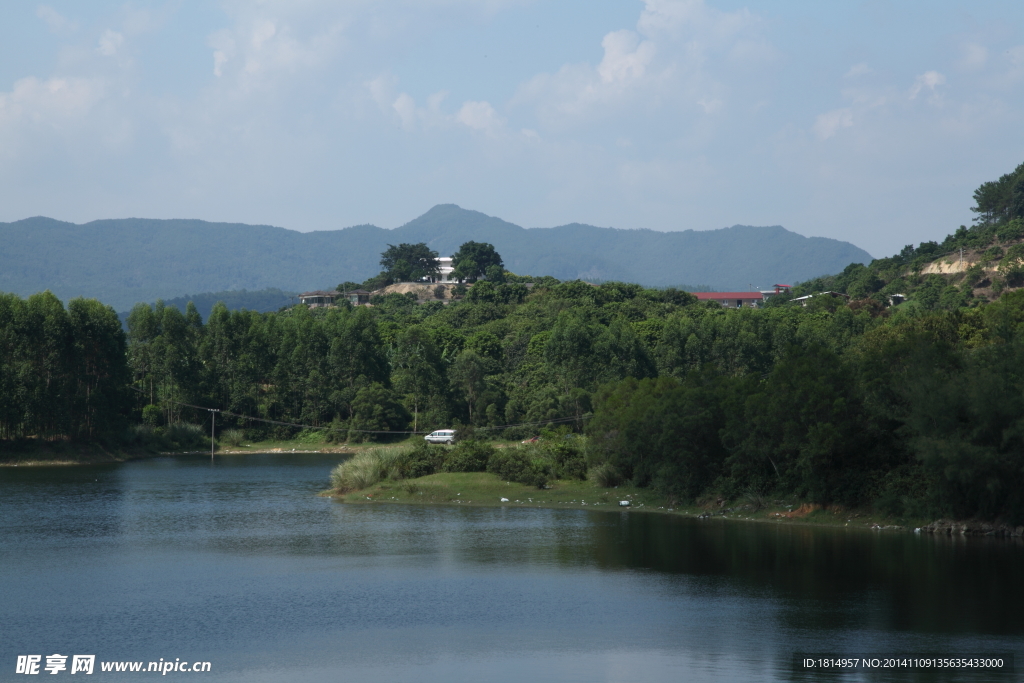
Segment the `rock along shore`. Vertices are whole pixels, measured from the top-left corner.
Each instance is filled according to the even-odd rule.
[[[989,522],[955,521],[941,519],[919,528],[919,532],[946,535],[979,536],[1020,537],[1024,537],[1024,526],[1013,527],[1009,525]]]

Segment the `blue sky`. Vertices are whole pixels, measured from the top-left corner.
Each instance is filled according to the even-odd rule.
[[[394,228],[439,203],[455,203],[532,228],[579,222],[623,228],[712,229],[734,224],[782,225],[798,233],[846,239],[881,257],[909,243],[938,238],[971,221],[972,190],[1024,162],[1024,2],[766,2],[667,0],[388,0],[268,0],[252,2],[92,2],[9,3],[0,26],[0,221],[43,215],[76,222],[118,217],[192,218],[277,225],[306,232],[367,223]]]

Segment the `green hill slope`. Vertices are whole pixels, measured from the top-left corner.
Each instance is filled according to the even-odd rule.
[[[361,281],[379,272],[379,256],[388,243],[425,242],[442,255],[449,255],[468,239],[495,244],[510,271],[565,279],[624,280],[655,287],[693,283],[724,290],[799,281],[841,270],[851,262],[868,263],[871,255],[849,243],[823,238],[807,238],[779,227],[736,226],[719,230],[667,232],[610,229],[578,224],[549,228],[525,229],[494,217],[450,205],[441,205],[393,231],[365,225],[333,231],[302,233],[277,227],[184,220],[121,219],[96,221],[81,225],[40,217],[0,224],[0,290],[25,295],[50,288],[62,300],[77,296],[94,297],[124,311],[136,302],[175,297],[187,292],[278,288],[293,291],[330,287],[344,280]]]
[[[900,253],[865,264],[852,263],[839,273],[800,283],[793,291],[797,296],[823,291],[843,292],[862,305],[881,307],[906,299],[905,308],[929,310],[974,307],[999,298],[1003,293],[1024,287],[1024,163],[994,181],[983,183],[974,193],[975,206],[971,209],[979,216],[971,227],[962,225],[941,242],[929,241],[905,246]]]

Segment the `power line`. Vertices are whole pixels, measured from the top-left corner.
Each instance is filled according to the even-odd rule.
[[[401,431],[367,430],[344,428],[337,428],[329,426],[316,426],[290,422],[273,420],[242,415],[229,411],[200,406],[170,399],[163,399],[171,403],[196,409],[238,418],[249,421],[255,421],[274,425],[298,427],[306,429],[373,434],[407,434],[411,435],[432,433],[425,431]],[[589,419],[590,415],[583,415],[578,417],[559,418],[550,420],[483,427],[474,427],[478,431],[485,431],[517,427],[578,422]],[[147,393],[134,387],[129,387],[134,391],[143,394]]]

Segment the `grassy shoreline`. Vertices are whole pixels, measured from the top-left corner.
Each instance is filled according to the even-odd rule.
[[[151,458],[170,456],[210,454],[209,448],[202,449],[194,448],[173,450],[139,447],[123,448],[107,448],[98,444],[76,444],[65,442],[52,442],[27,439],[23,441],[0,443],[0,467],[31,467],[111,464]],[[239,446],[217,445],[215,456],[228,456],[252,453],[326,453],[349,454],[373,445],[311,443],[298,440],[274,440],[248,443]]]
[[[911,531],[926,524],[927,520],[905,519],[895,520],[871,511],[846,509],[839,507],[823,508],[796,501],[773,501],[757,510],[741,502],[723,502],[721,506],[673,505],[669,497],[650,490],[626,486],[603,488],[590,481],[562,480],[551,481],[546,489],[500,480],[496,475],[483,472],[468,473],[438,473],[414,479],[381,481],[365,489],[343,493],[328,489],[320,494],[347,504],[386,504],[575,509],[665,514],[707,519],[821,526],[840,528],[878,529]],[[630,506],[619,506],[620,501],[630,501]]]

